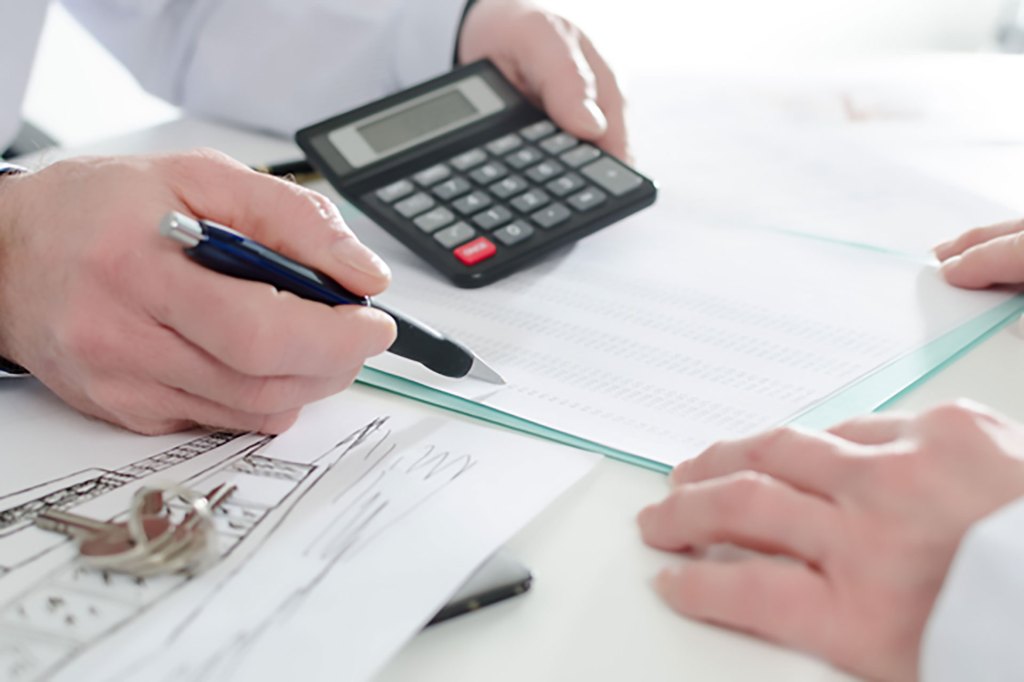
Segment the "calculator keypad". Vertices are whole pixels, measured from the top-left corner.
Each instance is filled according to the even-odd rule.
[[[560,130],[549,120],[542,120],[513,133],[508,133],[376,190],[373,195],[396,211],[467,267],[494,257],[499,248],[525,248],[538,231],[556,231],[579,214],[584,214],[640,186],[644,179],[614,159],[603,154],[596,148]]]

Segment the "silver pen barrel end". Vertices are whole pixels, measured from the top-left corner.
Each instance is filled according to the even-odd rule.
[[[175,240],[189,248],[197,246],[204,238],[205,234],[200,224],[195,220],[176,211],[170,211],[162,219],[160,225],[160,234]]]

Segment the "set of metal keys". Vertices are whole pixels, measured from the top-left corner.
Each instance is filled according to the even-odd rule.
[[[96,569],[124,573],[137,577],[145,577],[182,571],[195,572],[216,552],[217,536],[212,513],[228,499],[237,487],[221,484],[205,495],[177,485],[141,488],[134,496],[125,522],[104,522],[58,509],[48,509],[38,514],[34,523],[41,528],[65,534],[76,541],[83,563]],[[182,499],[187,509],[180,522],[175,523],[170,519],[167,495]]]

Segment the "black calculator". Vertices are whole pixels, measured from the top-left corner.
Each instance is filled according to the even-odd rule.
[[[392,96],[300,130],[295,137],[311,164],[322,173],[339,193],[458,286],[479,288],[533,263],[546,254],[654,203],[658,190],[653,182],[617,159],[563,131],[518,92],[491,62],[476,62]]]

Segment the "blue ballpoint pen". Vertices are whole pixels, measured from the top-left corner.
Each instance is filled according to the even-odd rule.
[[[161,220],[160,233],[186,246],[185,252],[192,260],[209,269],[238,278],[268,283],[283,291],[287,291],[303,298],[331,305],[355,304],[373,307],[391,316],[397,324],[397,338],[388,351],[420,363],[436,373],[453,378],[469,376],[497,384],[505,384],[504,378],[467,348],[414,319],[365,297],[353,294],[326,275],[301,264],[233,230],[209,221],[194,219],[177,212],[170,212]]]

